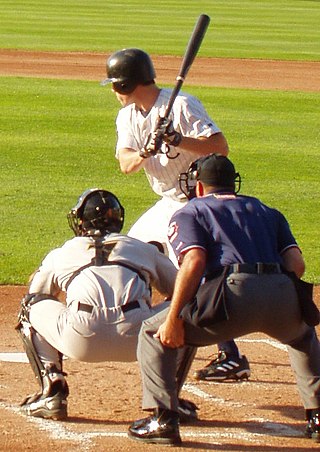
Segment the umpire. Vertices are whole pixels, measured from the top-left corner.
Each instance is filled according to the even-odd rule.
[[[312,301],[312,286],[300,280],[305,268],[303,257],[286,219],[280,212],[265,205],[254,197],[237,195],[236,185],[241,179],[228,157],[211,155],[194,162],[181,180],[185,182],[188,195],[195,189],[196,197],[173,215],[169,231],[170,241],[181,264],[177,277],[170,307],[143,323],[139,336],[138,359],[141,367],[143,390],[143,410],[154,410],[151,416],[134,422],[129,429],[129,437],[141,441],[162,444],[181,444],[177,411],[178,403],[176,388],[175,371],[177,360],[185,345],[206,346],[255,332],[263,332],[287,345],[288,352],[308,421],[306,435],[320,442],[320,346],[314,327],[319,321],[319,313]]]

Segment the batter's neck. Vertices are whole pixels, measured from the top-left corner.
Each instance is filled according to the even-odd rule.
[[[140,85],[136,88],[135,97],[135,103],[136,105],[143,114],[147,114],[151,109],[155,103],[159,95],[161,90],[155,85],[150,85],[146,86]]]

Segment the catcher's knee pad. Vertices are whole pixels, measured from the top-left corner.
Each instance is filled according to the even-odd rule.
[[[51,295],[47,294],[35,293],[37,294],[26,294],[22,299],[20,305],[20,310],[18,316],[18,320],[19,322],[24,321],[28,321],[29,323],[29,315],[31,307],[35,304],[46,299],[52,299],[50,300],[60,301],[55,297]]]

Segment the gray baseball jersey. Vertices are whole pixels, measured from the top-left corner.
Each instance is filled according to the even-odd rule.
[[[151,308],[151,295],[149,283],[166,296],[171,296],[177,271],[171,261],[153,246],[119,234],[111,234],[104,239],[105,244],[115,244],[109,258],[110,265],[96,266],[90,264],[95,255],[94,240],[89,237],[76,237],[66,242],[63,246],[52,251],[46,256],[31,282],[29,292],[56,296],[60,290],[66,293],[66,304],[49,298],[38,302],[31,306],[30,322],[38,334],[35,343],[36,348],[43,362],[58,362],[58,351],[69,357],[82,361],[93,362],[112,360],[117,361],[130,361],[136,359],[137,338],[142,321],[163,309],[168,303]]]

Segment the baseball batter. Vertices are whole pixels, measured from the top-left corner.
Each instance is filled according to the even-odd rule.
[[[187,203],[187,198],[180,188],[178,179],[180,174],[187,171],[191,162],[201,156],[213,153],[228,155],[228,145],[223,133],[207,113],[201,102],[192,95],[180,93],[174,102],[169,121],[161,124],[161,133],[157,130],[159,117],[163,117],[172,91],[158,87],[155,82],[156,73],[150,56],[140,49],[130,48],[115,52],[107,60],[107,78],[102,84],[112,83],[112,88],[122,107],[119,112],[116,121],[118,139],[116,147],[116,156],[119,160],[121,171],[127,175],[143,169],[152,189],[161,199],[145,212],[129,230],[128,235],[146,242],[159,242],[174,264],[178,267],[177,261],[167,236],[168,225],[173,214]],[[234,341],[230,341],[218,345],[220,358],[216,361],[223,370],[217,370],[215,364],[205,370],[210,374],[210,379],[219,381],[229,379],[248,378],[250,374],[249,364],[246,357],[242,357]]]
[[[119,112],[116,122],[118,139],[116,147],[116,156],[119,160],[121,170],[126,174],[136,172],[143,168],[152,189],[161,199],[136,222],[127,234],[144,241],[157,241],[163,244],[169,252],[173,262],[176,262],[174,254],[168,245],[167,236],[167,228],[172,214],[184,205],[187,200],[179,188],[178,177],[180,173],[187,170],[191,162],[199,156],[216,152],[226,155],[228,151],[227,141],[219,128],[208,115],[200,101],[191,95],[180,93],[175,100],[170,117],[171,121],[164,130],[163,139],[160,148],[160,152],[154,152],[154,142],[152,138],[159,118],[163,116],[172,90],[159,88],[154,81],[156,76],[153,64],[148,54],[139,49],[125,49],[114,53],[107,61],[107,73],[108,77],[102,84],[110,82],[115,93],[123,108]]]
[[[113,361],[136,361],[137,338],[142,321],[163,309],[169,302],[151,307],[151,285],[167,297],[171,296],[177,271],[171,261],[154,246],[120,234],[124,219],[124,210],[116,196],[106,190],[90,189],[81,195],[77,204],[68,214],[69,223],[76,236],[47,255],[31,281],[29,292],[23,300],[17,328],[23,341],[31,365],[41,387],[41,392],[27,398],[22,404],[22,408],[28,415],[47,418],[62,419],[67,416],[67,405],[68,387],[62,368],[62,355],[78,360],[88,362]],[[60,292],[66,293],[66,303],[60,302],[57,297]],[[180,366],[188,365],[188,360]]]

